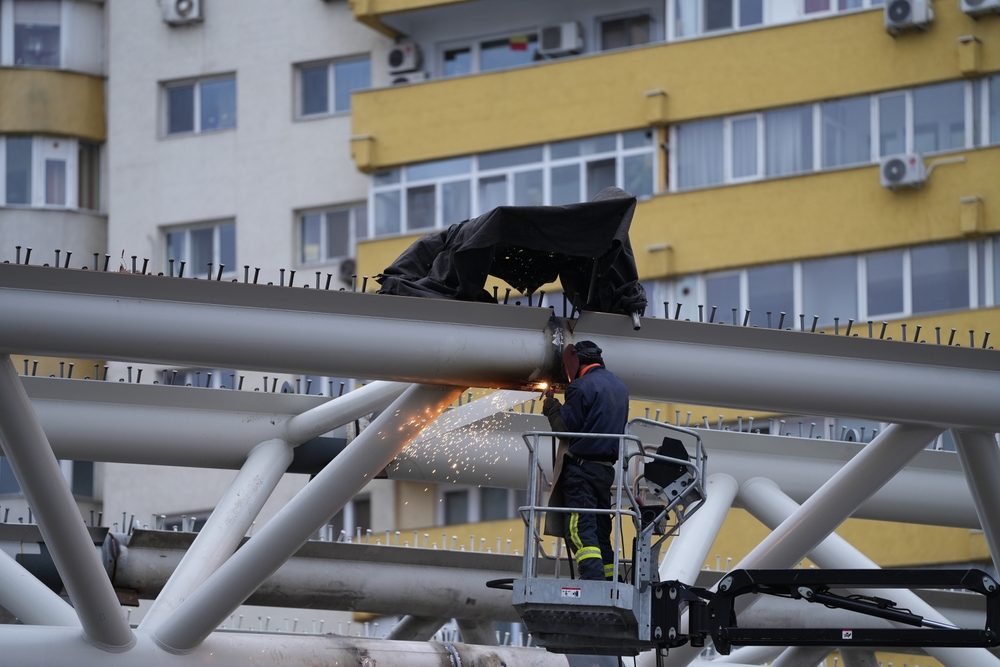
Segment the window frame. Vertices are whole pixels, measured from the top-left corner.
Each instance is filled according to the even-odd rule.
[[[367,201],[356,202],[304,209],[294,212],[297,253],[296,265],[304,267],[318,267],[338,263],[345,259],[356,257],[356,251],[358,242],[372,237],[368,236],[363,239],[357,239],[357,209],[365,209],[367,214]],[[326,254],[327,242],[327,214],[348,211],[348,254],[329,258]],[[304,216],[318,214],[323,216],[320,228],[320,259],[312,261],[305,261],[304,256]]]
[[[103,144],[70,137],[60,137],[48,135],[0,135],[0,207],[7,208],[78,211],[91,214],[103,214],[104,160]],[[7,203],[6,175],[7,171],[7,141],[8,137],[31,138],[30,198],[28,203]],[[98,164],[97,183],[98,209],[81,208],[79,204],[79,155],[81,143],[96,147]],[[61,204],[46,203],[46,159],[55,159],[65,162],[65,202]],[[59,144],[57,148],[51,144]]]
[[[728,28],[722,28],[709,31],[705,29],[706,13],[704,6],[706,0],[696,0],[694,22],[696,29],[692,35],[677,36],[677,5],[683,0],[669,0],[666,4],[665,42],[672,42],[709,38],[741,31],[754,30],[777,25],[784,25],[831,18],[838,15],[856,12],[882,10],[884,4],[878,0],[862,0],[862,7],[838,9],[839,0],[830,0],[830,9],[814,12],[805,12],[805,0],[798,0],[795,9],[795,18],[790,20],[777,20],[769,2],[763,2],[760,23],[745,26],[741,26],[740,0],[732,0],[732,25]]]
[[[440,42],[436,44],[435,51],[437,58],[435,73],[439,78],[451,78],[459,76],[465,76],[487,72],[501,71],[530,65],[531,63],[487,70],[482,70],[482,44],[522,35],[526,36],[535,35],[536,41],[540,39],[539,34],[541,26],[536,25],[520,30],[509,30],[458,40]],[[470,52],[470,69],[468,73],[446,75],[444,69],[444,57],[446,52],[468,48]],[[536,62],[544,62],[544,58]]]
[[[176,275],[180,269],[180,261],[184,261],[187,265],[191,264],[190,255],[191,249],[190,232],[213,229],[213,264],[211,280],[216,280],[219,261],[221,254],[221,227],[228,225],[233,225],[234,231],[234,256],[239,257],[236,253],[236,219],[233,217],[186,224],[166,225],[160,226],[160,236],[163,247],[162,255],[165,267],[169,267],[169,250],[168,235],[173,233],[184,232],[186,236],[184,253],[185,260],[177,260],[177,264],[174,269]],[[222,279],[230,280],[237,277],[238,270],[237,261],[232,267],[226,266],[222,274]],[[201,268],[196,271],[192,268],[186,268],[186,277],[203,279],[201,272],[205,268]],[[165,273],[170,269],[166,268]]]
[[[614,13],[595,17],[593,21],[593,37],[592,51],[602,53],[606,51],[617,51],[627,49],[636,48],[657,42],[655,28],[656,20],[650,7],[643,10]],[[605,49],[603,43],[603,25],[608,22],[626,20],[626,25],[633,20],[642,18],[646,19],[649,27],[649,41],[642,44],[629,44],[625,46]]]
[[[160,134],[160,139],[170,139],[196,135],[221,133],[229,131],[235,131],[238,127],[239,111],[239,89],[236,71],[224,73],[159,82],[161,111]],[[232,79],[234,87],[234,121],[232,127],[201,129],[201,114],[202,84],[225,81]],[[188,131],[170,132],[169,91],[189,85],[193,86],[193,99],[192,103],[193,123],[193,129]]]
[[[293,64],[294,97],[293,104],[293,120],[298,121],[306,121],[339,116],[349,116],[352,112],[351,108],[340,110],[336,109],[336,64],[367,60],[369,64],[369,73],[371,73],[371,53],[359,53],[353,55],[302,62]],[[303,70],[324,67],[326,71],[327,91],[327,106],[324,112],[304,113],[303,108],[305,87],[303,81]],[[369,76],[369,86],[360,90],[368,90],[373,86]]]

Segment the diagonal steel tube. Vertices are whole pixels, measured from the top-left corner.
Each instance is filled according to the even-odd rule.
[[[282,477],[293,457],[292,448],[285,441],[276,439],[261,443],[251,451],[244,466],[232,483],[140,624],[140,628],[155,630],[195,590],[235,552],[241,540]]]
[[[178,608],[155,632],[155,640],[166,649],[175,652],[185,652],[195,648],[299,548],[317,528],[331,517],[455,399],[463,388],[415,385],[408,389],[272,519]]]
[[[723,474],[713,474],[706,479],[706,500],[696,513],[684,524],[684,528],[673,539],[659,568],[660,581],[676,580],[693,586],[740,487],[731,476]]]
[[[995,567],[1000,563],[1000,486],[997,481],[1000,477],[1000,448],[993,433],[971,432],[952,430],[958,453],[974,503]]]
[[[0,550],[0,605],[14,615],[24,625],[80,626],[80,622],[73,608],[12,558],[4,551]]]
[[[384,409],[401,395],[411,385],[404,383],[376,381],[291,418],[285,424],[285,433],[284,440],[295,446],[359,418]]]
[[[450,619],[424,616],[408,615],[403,617],[387,635],[385,639],[397,641],[429,641]]]
[[[0,361],[0,435],[8,461],[29,505],[37,517],[40,530],[86,634],[94,642],[108,649],[119,650],[131,648],[134,644],[134,637],[122,614],[121,607],[84,524],[77,505],[9,357],[4,355]]]

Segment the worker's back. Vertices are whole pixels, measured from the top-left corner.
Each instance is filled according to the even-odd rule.
[[[560,411],[568,431],[586,433],[623,433],[628,418],[629,402],[628,390],[619,378],[602,366],[595,365],[568,385],[565,391],[565,403]],[[580,439],[570,444],[570,453],[583,459],[602,461],[615,461],[618,457],[619,443],[618,439]]]

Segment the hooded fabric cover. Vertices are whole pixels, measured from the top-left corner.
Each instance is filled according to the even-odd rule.
[[[577,309],[615,313],[643,313],[647,302],[644,290],[638,279],[628,234],[637,199],[621,189],[610,187],[603,190],[590,202],[561,206],[499,207],[479,217],[456,224],[443,231],[421,237],[376,278],[381,285],[380,293],[471,301],[496,302],[495,297],[484,289],[488,274],[502,279],[519,291],[529,294],[559,277],[565,293]]]

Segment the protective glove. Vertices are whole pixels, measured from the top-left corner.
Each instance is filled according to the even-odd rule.
[[[542,408],[543,413],[548,419],[552,430],[558,432],[566,432],[567,430],[564,422],[561,416],[561,404],[559,400],[553,397],[545,398]]]

